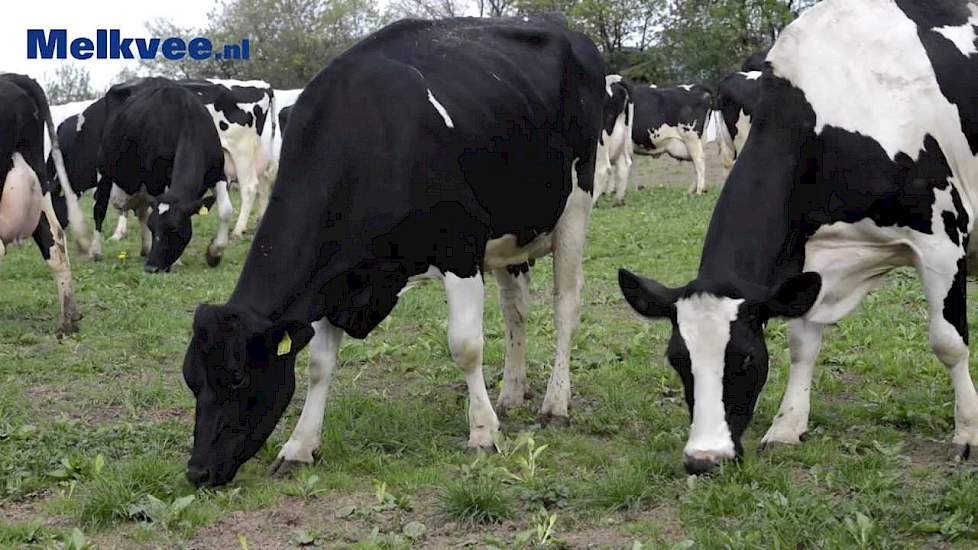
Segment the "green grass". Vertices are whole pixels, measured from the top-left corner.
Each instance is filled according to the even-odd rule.
[[[626,208],[598,208],[590,226],[582,325],[573,345],[571,426],[544,430],[535,421],[553,357],[551,261],[539,261],[533,272],[528,351],[531,403],[505,418],[503,452],[480,458],[466,453],[466,400],[463,378],[447,350],[444,294],[433,284],[408,292],[392,315],[366,341],[347,340],[341,354],[317,463],[284,480],[266,478],[265,472],[296,421],[304,392],[306,354],[301,355],[295,403],[267,444],[228,488],[196,492],[183,478],[192,436],[193,401],[180,376],[195,305],[227,299],[242,264],[249,242],[234,243],[219,269],[207,269],[203,254],[216,219],[200,218],[183,266],[164,276],[143,273],[135,231],[122,243],[107,243],[103,263],[72,257],[83,331],[59,341],[55,336],[56,294],[45,267],[32,247],[8,251],[0,267],[0,548],[67,544],[76,528],[99,547],[240,547],[241,536],[251,548],[283,546],[314,538],[316,546],[378,548],[457,546],[461,543],[516,547],[518,535],[541,525],[541,507],[556,515],[555,540],[627,549],[636,541],[654,547],[751,548],[853,548],[974,547],[978,538],[978,473],[972,464],[952,465],[944,461],[953,425],[953,393],[948,377],[927,344],[926,305],[914,273],[899,270],[852,315],[828,332],[816,375],[810,438],[803,445],[756,455],[756,445],[770,423],[785,383],[788,359],[784,323],[772,323],[767,334],[772,361],[769,383],[744,441],[748,456],[709,478],[687,478],[679,462],[689,423],[680,382],[662,360],[669,326],[642,322],[624,304],[617,288],[616,270],[623,266],[675,286],[693,276],[716,193],[695,200],[684,196],[689,166],[640,160],[636,177],[655,178],[652,189],[629,195]],[[500,388],[505,332],[492,287],[486,313],[486,379],[494,396]],[[520,432],[531,433],[540,452],[533,467],[524,466],[528,448],[517,444]],[[409,522],[424,523],[424,534],[405,535]]]

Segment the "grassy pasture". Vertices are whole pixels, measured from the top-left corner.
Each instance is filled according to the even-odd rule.
[[[683,194],[693,175],[691,165],[642,158],[633,176],[653,183],[644,193],[631,192],[623,209],[603,203],[592,218],[585,267],[584,311],[572,359],[573,423],[564,429],[542,429],[533,421],[544,392],[553,354],[550,260],[534,268],[528,358],[533,397],[529,408],[506,418],[500,454],[478,456],[466,453],[465,384],[447,349],[444,293],[433,283],[407,293],[391,317],[366,341],[346,340],[332,393],[318,462],[286,480],[267,479],[265,471],[295,423],[305,391],[305,353],[300,357],[296,401],[268,444],[228,488],[195,492],[182,476],[191,441],[193,400],[179,373],[196,303],[224,301],[235,281],[249,243],[235,243],[219,269],[206,268],[203,253],[216,221],[213,216],[197,219],[197,234],[180,267],[168,275],[144,274],[134,230],[124,243],[107,243],[104,262],[72,258],[83,332],[59,341],[53,335],[57,310],[53,283],[33,246],[10,251],[0,266],[0,547],[78,548],[384,548],[533,547],[612,548],[810,548],[973,547],[978,543],[978,471],[970,464],[948,464],[947,445],[954,425],[951,382],[927,345],[924,299],[913,272],[898,271],[851,316],[828,333],[816,376],[810,439],[801,446],[757,455],[754,448],[775,414],[786,377],[788,356],[783,322],[771,323],[768,335],[772,364],[768,386],[745,442],[747,457],[709,478],[686,477],[680,462],[688,422],[679,380],[663,361],[667,324],[642,323],[628,310],[617,289],[616,270],[622,265],[670,284],[683,283],[695,273],[703,234],[718,192],[693,200]],[[494,283],[490,281],[485,362],[492,394],[498,393],[504,352],[503,329]],[[709,180],[714,187],[722,174],[713,159]]]

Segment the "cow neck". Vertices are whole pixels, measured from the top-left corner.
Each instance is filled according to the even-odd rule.
[[[275,203],[281,201],[290,204],[302,204],[293,200],[279,199],[273,195],[266,213],[259,226],[235,289],[228,301],[228,305],[248,311],[265,320],[313,322],[322,317],[321,284],[316,284],[318,246],[314,240],[319,232],[319,219]]]
[[[699,280],[717,282],[736,289],[745,297],[754,297],[779,285],[786,277],[802,272],[804,261],[805,224],[799,214],[803,212],[794,202],[799,196],[794,185],[802,178],[803,164],[798,162],[799,154],[798,144],[787,140],[757,140],[736,163],[718,201],[707,233],[699,270]]]

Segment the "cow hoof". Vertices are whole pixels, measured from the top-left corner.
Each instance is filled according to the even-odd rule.
[[[236,241],[241,240],[245,237],[244,236],[243,232],[233,232],[230,236],[231,241]]]
[[[971,457],[971,444],[967,443],[953,443],[951,450],[951,459],[955,462],[963,462],[969,460]]]
[[[208,266],[212,268],[217,267],[221,263],[223,255],[212,254],[208,249],[206,256],[206,261]]]
[[[538,421],[542,426],[554,428],[563,428],[569,426],[570,420],[568,416],[562,415],[556,415],[549,413],[541,413],[538,417]]]
[[[475,445],[470,443],[466,448],[466,454],[478,454],[482,452],[489,454],[494,454],[498,451],[494,443],[484,444]]]
[[[806,431],[801,434],[795,441],[789,440],[762,440],[758,447],[757,453],[762,453],[780,448],[796,446],[808,439],[809,433]]]
[[[312,464],[293,460],[289,460],[278,456],[268,469],[268,476],[279,478],[287,477],[297,470],[303,467]]]
[[[613,206],[617,208],[619,207],[623,207],[625,206],[625,202],[623,201],[615,201],[613,205]]]

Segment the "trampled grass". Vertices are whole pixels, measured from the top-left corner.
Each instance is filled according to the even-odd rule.
[[[57,298],[45,267],[32,247],[9,251],[0,267],[0,547],[72,545],[81,530],[85,542],[104,547],[282,548],[299,546],[376,548],[473,546],[530,547],[536,544],[608,547],[799,548],[968,547],[978,544],[978,473],[972,464],[952,465],[945,460],[953,423],[953,393],[947,376],[928,348],[924,298],[913,272],[898,271],[851,316],[829,332],[816,375],[810,438],[800,446],[756,455],[756,446],[775,413],[785,381],[788,357],[784,323],[771,323],[768,338],[773,363],[769,382],[745,441],[748,456],[709,478],[688,478],[679,464],[688,420],[678,379],[663,361],[667,325],[642,323],[622,302],[615,277],[621,265],[669,284],[683,283],[695,273],[703,236],[717,193],[694,199],[684,196],[690,166],[641,159],[634,177],[654,180],[651,190],[630,193],[624,209],[603,204],[592,219],[587,252],[583,320],[574,347],[572,425],[562,429],[543,429],[534,422],[553,357],[550,260],[539,261],[533,272],[528,358],[532,397],[528,408],[505,418],[503,453],[480,457],[466,453],[465,385],[447,350],[444,294],[434,284],[408,292],[392,315],[367,341],[345,341],[317,462],[288,480],[267,479],[265,471],[296,421],[304,393],[305,353],[300,358],[296,401],[268,444],[228,488],[197,492],[182,478],[191,440],[193,400],[179,373],[195,305],[225,300],[235,281],[249,243],[235,243],[218,269],[207,269],[203,252],[216,220],[202,217],[183,266],[166,275],[145,275],[138,257],[137,235],[108,245],[103,263],[72,257],[83,331],[60,341],[54,337]],[[504,327],[492,288],[486,312],[486,373],[493,395],[500,389]],[[531,433],[538,453],[532,466],[520,433]]]

